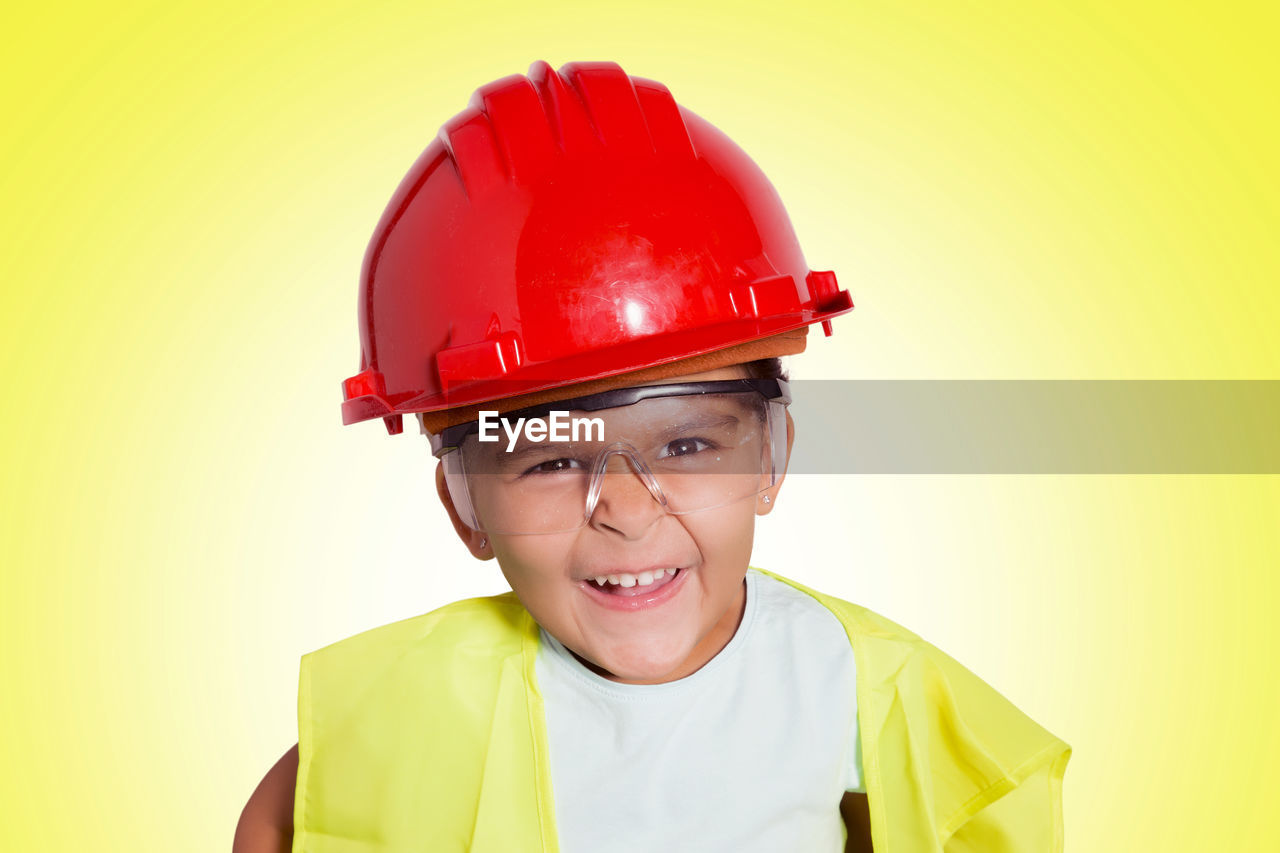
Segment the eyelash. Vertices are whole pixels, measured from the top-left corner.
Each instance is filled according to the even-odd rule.
[[[572,463],[578,468],[584,467],[579,460],[563,457],[547,460],[529,468],[522,476],[538,475],[543,474],[557,474],[572,469],[559,468],[548,470],[544,469],[544,466],[553,465],[557,463],[566,462]]]
[[[659,458],[668,458],[678,456],[684,456],[710,449],[714,449],[714,443],[704,438],[695,436],[683,437],[669,442],[664,446],[664,450],[668,449],[677,444],[693,444],[696,448],[686,453],[665,455]]]

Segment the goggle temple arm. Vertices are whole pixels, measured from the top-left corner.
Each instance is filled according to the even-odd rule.
[[[768,402],[767,416],[771,453],[771,466],[769,488],[775,486],[785,473],[788,463],[787,414],[787,402],[780,400],[772,400]]]
[[[455,509],[462,521],[473,530],[479,531],[482,529],[478,520],[471,497],[463,462],[463,455],[458,448],[450,448],[439,454],[439,462],[444,468],[445,485]]]

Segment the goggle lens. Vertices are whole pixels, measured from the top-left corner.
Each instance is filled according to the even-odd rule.
[[[457,448],[441,455],[450,492],[464,520],[475,529],[504,534],[552,533],[573,530],[586,524],[602,500],[607,501],[614,490],[641,487],[670,514],[685,514],[727,505],[756,494],[772,485],[785,463],[785,399],[767,400],[761,393],[750,391],[657,397],[614,408],[553,413],[531,429],[531,421],[493,421],[462,439]]]

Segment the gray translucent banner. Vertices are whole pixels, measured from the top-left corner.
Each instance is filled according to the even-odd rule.
[[[1280,380],[876,380],[838,381],[798,380],[791,382],[797,434],[789,471],[800,474],[1280,474]]]

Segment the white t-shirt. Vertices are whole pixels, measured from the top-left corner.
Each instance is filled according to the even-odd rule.
[[[698,671],[678,681],[654,685],[621,684],[600,677],[543,630],[535,672],[545,702],[550,766],[561,849],[566,853],[707,850],[758,851],[841,851],[845,834],[838,806],[845,791],[864,791],[857,720],[855,663],[849,639],[835,616],[809,595],[754,570],[747,573],[745,610],[739,629],[722,651]]]

